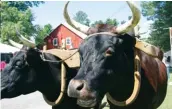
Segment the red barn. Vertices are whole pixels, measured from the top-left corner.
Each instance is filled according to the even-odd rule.
[[[66,23],[62,24],[61,24],[50,33],[49,36],[48,36],[44,39],[45,43],[46,41],[47,49],[58,48],[69,49],[73,49],[78,48],[81,42],[86,36],[86,35],[77,30],[73,28],[69,25]]]

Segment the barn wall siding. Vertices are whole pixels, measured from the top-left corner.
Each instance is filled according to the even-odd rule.
[[[51,49],[56,47],[53,46],[53,42],[52,44],[54,38],[57,38],[58,40],[58,44],[60,47],[62,43],[62,39],[67,39],[65,38],[70,37],[71,39],[73,48],[78,48],[82,40],[82,38],[77,35],[73,32],[63,25],[62,24],[60,25],[53,31],[51,32],[49,36],[45,38],[45,40],[47,44],[47,49]],[[68,49],[71,47],[67,45],[66,48]]]

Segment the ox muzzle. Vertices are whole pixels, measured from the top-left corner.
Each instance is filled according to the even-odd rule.
[[[68,90],[67,92],[69,97],[71,97],[78,98],[77,103],[79,105],[83,107],[93,107],[97,104],[96,93],[93,91],[89,90],[88,86],[86,82],[87,81],[82,80],[78,80],[72,79],[69,84],[68,86]]]

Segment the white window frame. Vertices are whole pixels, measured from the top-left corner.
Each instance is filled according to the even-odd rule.
[[[72,43],[71,37],[66,37],[66,45],[71,45]],[[69,41],[69,42],[68,43],[68,41]]]
[[[53,46],[58,46],[58,38],[53,38],[53,42],[52,40]],[[56,44],[53,43],[56,41]]]

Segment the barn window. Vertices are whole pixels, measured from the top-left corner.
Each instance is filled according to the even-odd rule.
[[[66,45],[71,45],[71,37],[67,37],[66,40]]]
[[[58,39],[57,38],[53,38],[53,46],[58,46]]]

